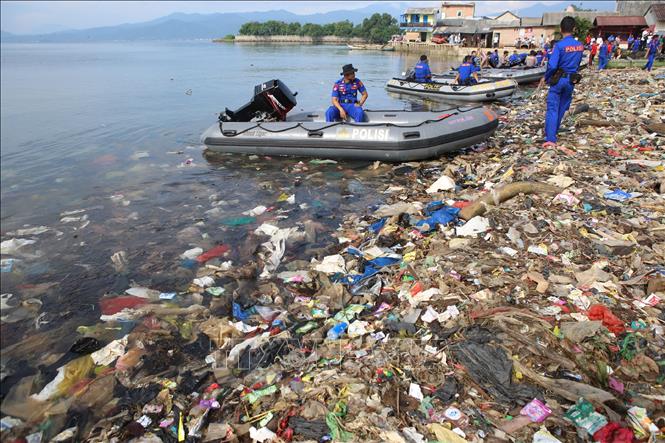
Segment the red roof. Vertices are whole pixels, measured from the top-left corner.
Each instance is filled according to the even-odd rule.
[[[646,20],[644,16],[597,16],[594,22],[596,26],[604,27],[623,26],[647,26]]]

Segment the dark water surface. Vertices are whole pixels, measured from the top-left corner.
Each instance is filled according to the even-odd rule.
[[[346,212],[360,212],[384,199],[379,191],[392,179],[397,185],[403,179],[387,175],[391,168],[373,171],[360,162],[316,164],[291,158],[252,158],[228,155],[207,161],[198,138],[225,106],[236,107],[249,100],[255,84],[277,77],[298,93],[298,109],[324,109],[329,104],[330,90],[343,64],[353,63],[369,91],[369,109],[412,109],[443,106],[386,94],[385,81],[415,63],[415,56],[376,52],[350,51],[343,47],[324,46],[215,44],[207,42],[157,42],[151,43],[57,44],[2,44],[1,49],[1,198],[2,242],[18,239],[35,241],[12,251],[9,243],[3,245],[1,344],[3,348],[51,330],[58,337],[17,353],[32,366],[51,352],[64,352],[76,337],[75,327],[97,323],[100,314],[97,301],[107,293],[121,294],[132,285],[142,285],[165,291],[184,289],[195,273],[183,265],[179,254],[197,245],[205,250],[221,242],[232,246],[230,258],[236,266],[251,261],[251,232],[263,222],[302,228],[307,220],[320,224],[316,241],[287,253],[288,259],[309,259],[316,250],[337,242],[332,234]],[[260,205],[275,208],[248,225],[231,226],[243,212]],[[444,71],[454,62],[432,61],[433,71]],[[296,195],[296,204],[277,203],[281,194]],[[2,360],[7,374],[16,371],[16,361]],[[46,226],[45,232],[17,230]],[[114,264],[110,257],[115,254],[125,258]]]

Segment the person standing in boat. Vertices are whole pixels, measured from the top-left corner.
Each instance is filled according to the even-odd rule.
[[[428,83],[432,82],[432,74],[428,62],[427,56],[423,54],[420,58],[419,62],[415,65],[414,69],[415,81],[421,83]]]
[[[572,35],[575,29],[575,19],[569,15],[561,20],[560,27],[563,37],[553,48],[544,77],[541,81],[542,86],[546,81],[550,86],[547,98],[547,108],[545,116],[545,140],[543,148],[556,146],[557,138],[557,133],[564,115],[571,104],[574,86],[580,80],[580,76],[577,72],[583,56],[584,46]]]
[[[345,121],[348,115],[356,122],[360,122],[364,121],[364,112],[362,108],[368,97],[368,94],[364,85],[354,74],[358,71],[351,63],[343,66],[341,75],[344,77],[334,83],[332,91],[332,104],[326,112],[326,122],[333,122],[341,119]],[[361,92],[361,97],[358,101],[357,94]]]

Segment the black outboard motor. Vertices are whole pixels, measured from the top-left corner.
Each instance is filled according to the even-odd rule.
[[[253,99],[248,103],[234,111],[232,111],[226,108],[225,112],[220,114],[219,119],[222,122],[239,122],[262,121],[281,121],[285,120],[286,114],[297,105],[295,97],[297,93],[292,93],[286,85],[277,79],[255,86]]]

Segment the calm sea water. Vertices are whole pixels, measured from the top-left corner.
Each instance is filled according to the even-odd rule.
[[[273,78],[282,79],[298,96],[298,108],[323,109],[329,105],[330,90],[343,64],[354,63],[369,92],[369,109],[411,109],[431,106],[420,100],[387,95],[384,82],[415,63],[415,57],[396,53],[352,51],[342,47],[324,46],[215,44],[208,42],[157,42],[151,43],[61,44],[2,44],[1,50],[1,201],[2,241],[19,238],[36,241],[3,258],[14,257],[13,263],[4,262],[1,293],[12,294],[3,313],[1,337],[3,347],[44,331],[56,331],[62,339],[53,351],[65,351],[72,342],[76,326],[95,323],[100,316],[97,300],[107,293],[121,293],[134,283],[166,291],[186,288],[194,272],[183,267],[179,255],[195,245],[206,249],[220,243],[232,244],[232,260],[238,265],[252,260],[251,231],[264,221],[292,226],[310,219],[321,225],[320,234],[314,243],[289,252],[289,258],[305,258],[336,241],[330,233],[338,226],[344,213],[358,211],[383,200],[379,191],[389,180],[398,184],[404,178],[391,176],[390,168],[371,171],[362,163],[314,164],[289,158],[255,158],[224,156],[211,162],[203,157],[199,137],[225,107],[238,107],[250,99],[254,85]],[[229,226],[229,220],[258,205],[278,208],[249,225]],[[296,196],[296,205],[276,204],[282,193]],[[446,70],[455,61],[431,61],[433,70]],[[44,233],[16,234],[18,229],[46,226]],[[125,254],[125,264],[113,266],[112,254]],[[33,364],[44,349],[21,357]]]

